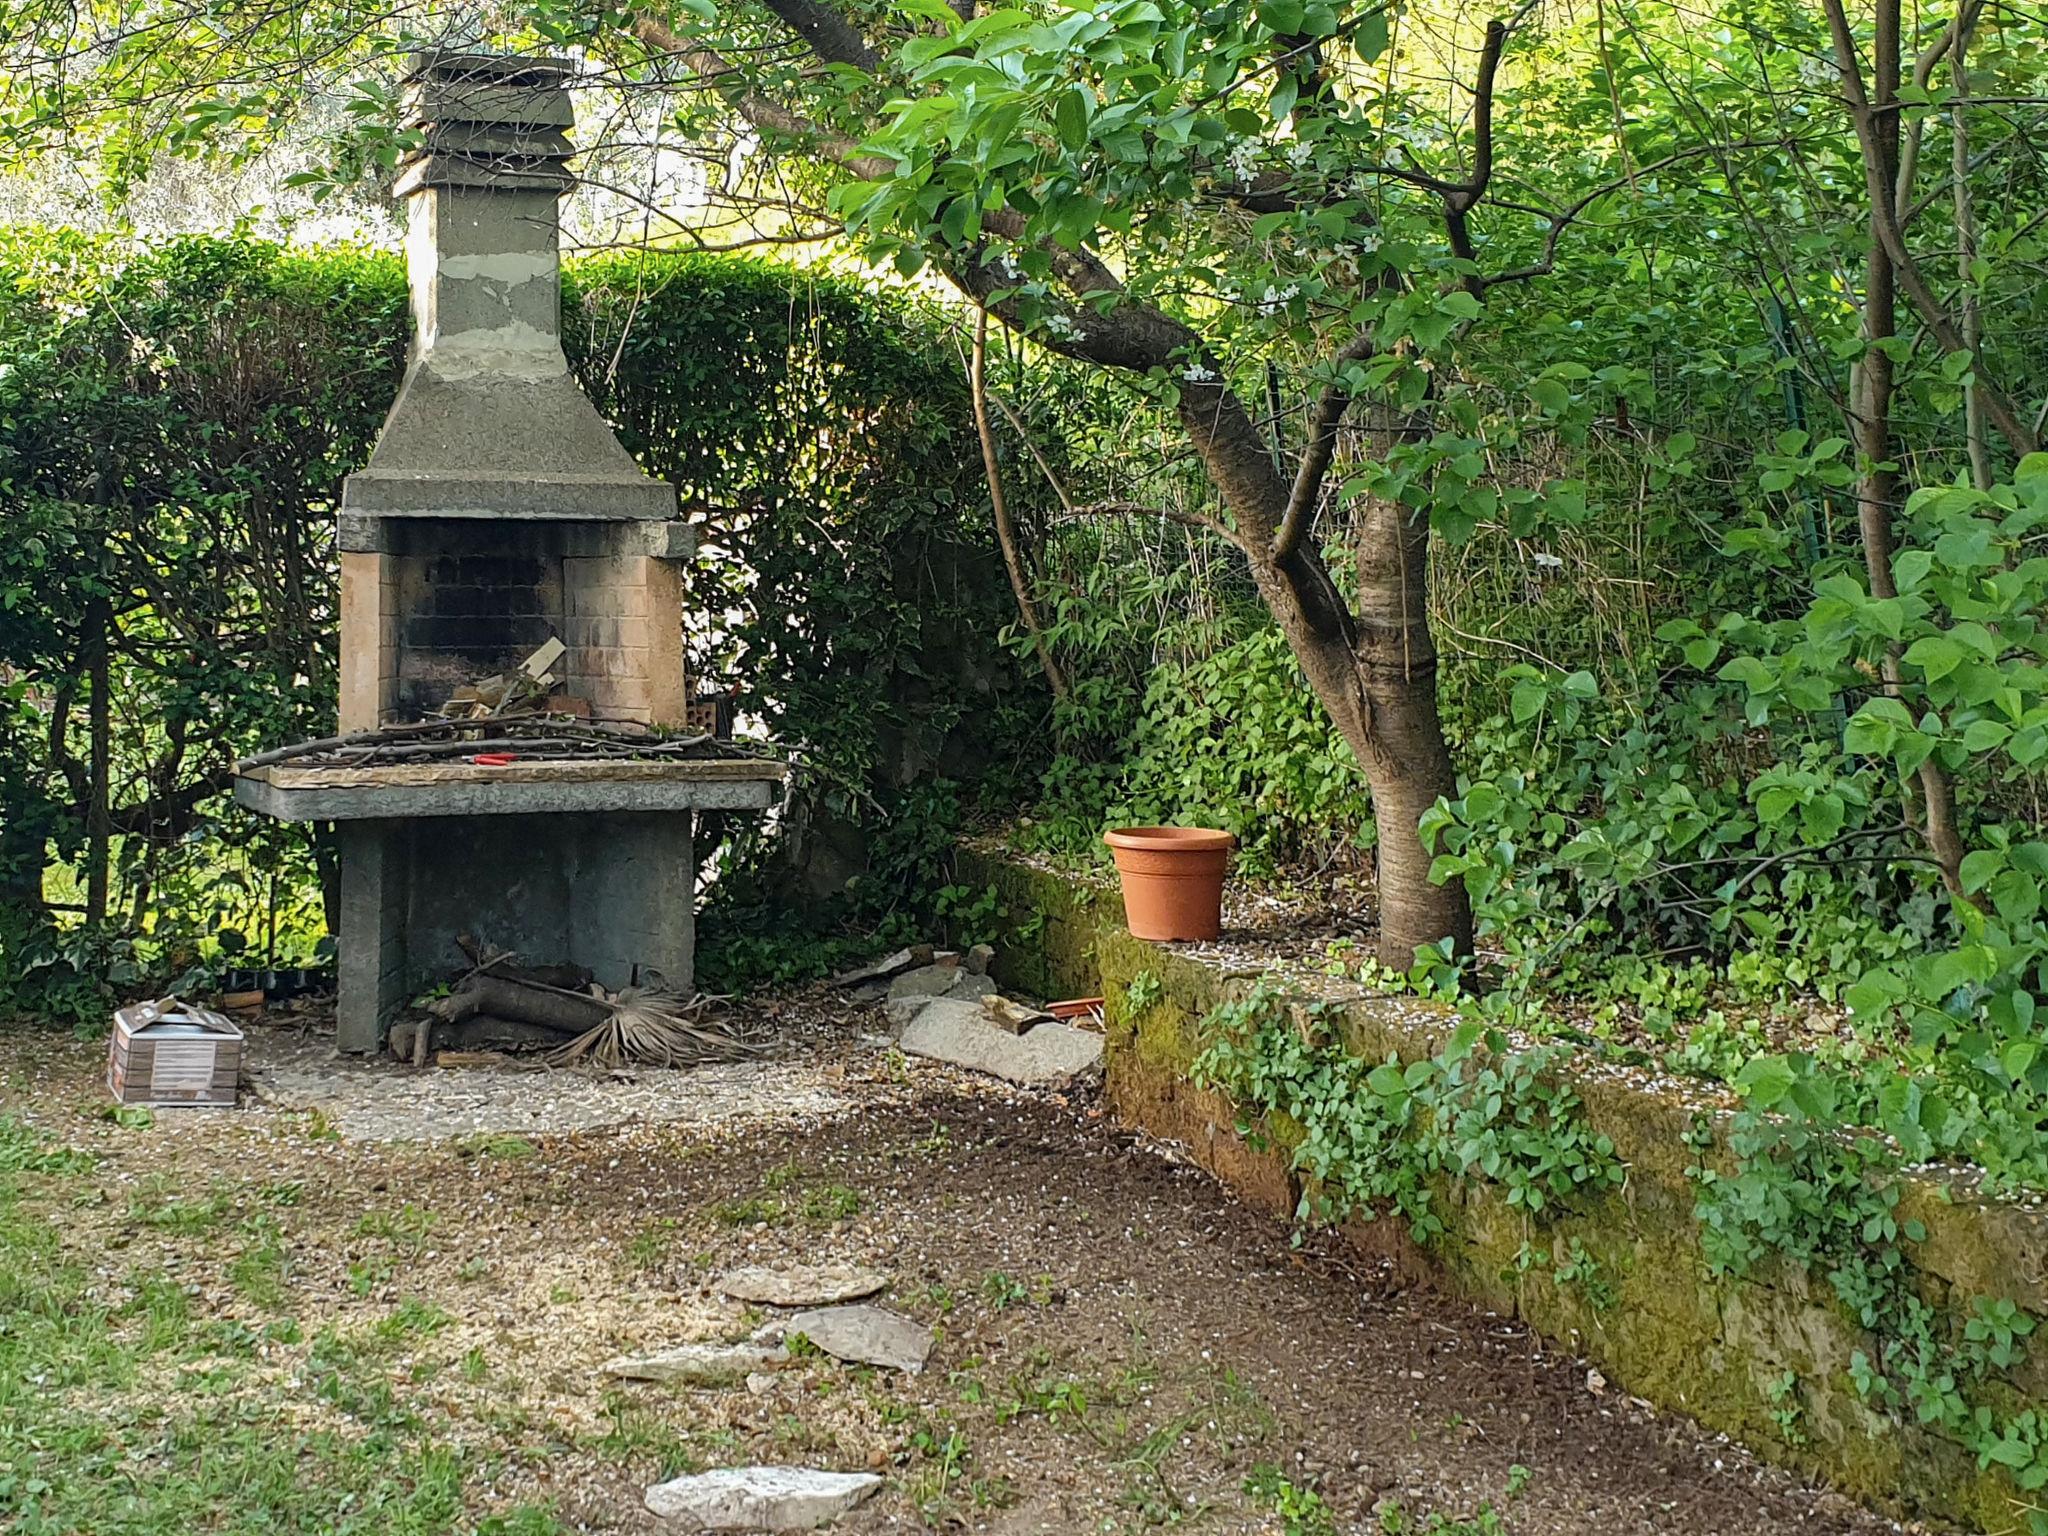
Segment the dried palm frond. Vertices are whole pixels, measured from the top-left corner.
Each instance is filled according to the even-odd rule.
[[[626,988],[611,999],[608,1017],[547,1055],[551,1066],[587,1062],[613,1069],[631,1063],[669,1067],[749,1059],[762,1054],[763,1043],[745,1038],[720,1022],[701,1018],[707,1005],[719,1000],[702,996],[690,999],[666,990]]]

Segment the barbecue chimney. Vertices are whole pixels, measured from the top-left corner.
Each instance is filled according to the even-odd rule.
[[[407,374],[366,466],[345,480],[340,507],[342,733],[462,714],[482,678],[513,676],[534,652],[553,657],[547,706],[622,729],[682,727],[686,720],[680,562],[693,547],[673,487],[642,472],[574,381],[560,344],[558,200],[571,183],[566,60],[467,54],[423,59],[406,85],[407,122],[423,136],[395,184],[410,206],[407,250],[414,328]],[[339,1045],[344,1052],[376,1049],[394,1012],[460,962],[459,934],[538,962],[580,965],[610,988],[655,978],[685,991],[693,978],[696,811],[765,809],[782,768],[741,756],[620,755],[611,745],[596,756],[499,760],[267,754],[238,771],[237,800],[270,816],[335,823],[341,862]]]

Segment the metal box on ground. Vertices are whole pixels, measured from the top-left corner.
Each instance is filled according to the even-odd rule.
[[[118,1103],[157,1107],[190,1106],[232,1107],[236,1104],[244,1041],[243,1032],[224,1015],[170,998],[134,1004],[116,1012],[109,1052],[108,1085]]]

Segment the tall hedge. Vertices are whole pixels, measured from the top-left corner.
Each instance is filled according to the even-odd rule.
[[[332,513],[341,478],[365,459],[403,367],[407,323],[403,268],[394,256],[357,250],[293,250],[246,238],[187,238],[149,249],[65,231],[25,231],[0,239],[0,636],[0,991],[75,982],[95,1003],[100,980],[250,942],[305,946],[321,930],[317,852],[300,831],[240,815],[222,793],[229,763],[258,746],[321,733],[334,719],[336,624]],[[705,533],[692,581],[693,667],[779,736],[809,744],[819,794],[784,823],[835,888],[872,861],[863,828],[881,800],[984,758],[1016,675],[995,643],[1006,603],[983,531],[985,506],[956,352],[935,317],[840,280],[751,261],[647,253],[573,265],[564,288],[565,343],[575,368],[649,472],[676,480]],[[756,868],[777,864],[778,849],[749,847]]]

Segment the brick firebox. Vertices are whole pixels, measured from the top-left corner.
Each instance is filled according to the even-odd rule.
[[[428,714],[445,704],[455,688],[487,675],[508,672],[551,637],[568,649],[554,670],[566,693],[586,700],[598,719],[658,726],[682,726],[687,699],[681,632],[682,581],[668,526],[532,520],[517,522],[420,518],[385,529],[386,550],[343,552],[340,727],[347,732]]]

